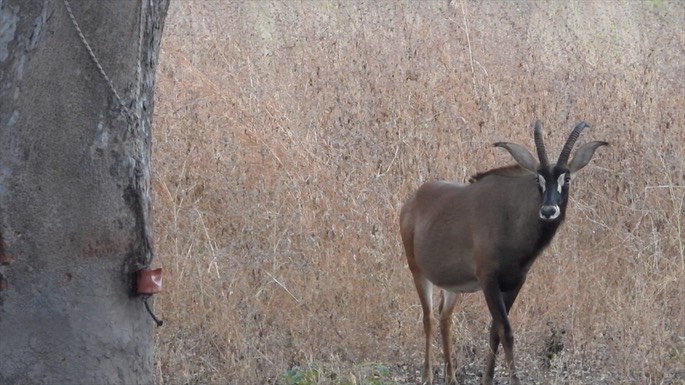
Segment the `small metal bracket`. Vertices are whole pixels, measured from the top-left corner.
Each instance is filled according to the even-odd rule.
[[[148,302],[149,298],[153,295],[162,291],[162,268],[152,269],[144,268],[137,271],[137,285],[136,289],[138,294],[143,296],[144,306],[159,328],[164,322],[156,317],[152,311]]]
[[[137,271],[137,294],[148,294],[150,295],[158,293],[162,291],[162,268],[152,269],[144,268]]]

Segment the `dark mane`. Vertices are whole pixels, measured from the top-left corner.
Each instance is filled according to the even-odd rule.
[[[474,183],[490,175],[507,176],[514,177],[523,176],[529,174],[531,172],[516,164],[515,165],[511,165],[497,168],[475,174],[469,178],[469,183]]]

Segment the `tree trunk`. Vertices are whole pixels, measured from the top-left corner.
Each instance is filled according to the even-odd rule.
[[[0,0],[0,384],[153,384],[153,322],[135,291],[136,270],[150,265],[152,259],[149,182],[151,123],[156,62],[168,0],[113,1],[69,0],[74,17],[94,55],[111,82],[106,81],[78,33],[63,0]]]

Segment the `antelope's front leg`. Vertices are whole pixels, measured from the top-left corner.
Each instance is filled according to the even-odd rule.
[[[503,346],[505,354],[505,361],[510,373],[510,385],[520,385],[516,372],[513,348],[514,341],[513,334],[508,318],[507,312],[514,300],[507,298],[506,303],[496,279],[491,278],[486,281],[483,288],[487,305],[493,319],[490,331],[490,350],[487,357],[486,366],[482,382],[483,385],[493,385],[495,358],[500,341]]]

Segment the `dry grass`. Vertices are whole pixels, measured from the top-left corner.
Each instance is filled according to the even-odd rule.
[[[685,7],[682,1],[567,2],[381,1],[172,1],[166,27],[158,79],[154,145],[154,180],[157,263],[165,268],[166,291],[157,298],[156,309],[166,322],[156,335],[159,384],[377,384],[414,383],[422,361],[421,312],[400,245],[397,222],[400,205],[416,187],[428,179],[464,180],[475,172],[512,162],[507,154],[489,145],[502,139],[532,145],[528,124],[537,117],[545,121],[548,146],[555,154],[573,124],[584,119],[592,124],[579,141],[610,140],[574,183],[567,221],[551,246],[537,262],[512,312],[520,371],[528,382],[551,384],[685,384],[685,87]],[[484,357],[488,316],[481,294],[465,295],[453,322],[461,379],[474,384]]]

